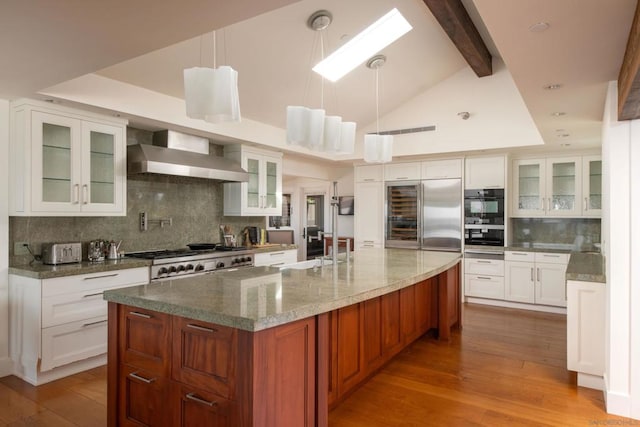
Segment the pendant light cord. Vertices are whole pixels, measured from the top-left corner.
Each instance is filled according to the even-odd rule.
[[[375,76],[376,74],[376,88],[375,92],[376,102],[376,134],[379,135],[379,82],[379,66],[377,66]]]
[[[324,110],[324,86],[325,80],[324,76],[321,76],[321,99],[320,108]],[[324,60],[324,39],[323,34],[324,30],[320,32],[320,43],[321,61]]]

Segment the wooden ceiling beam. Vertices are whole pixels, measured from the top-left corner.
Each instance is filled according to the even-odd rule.
[[[630,32],[623,61],[618,78],[618,120],[631,120],[640,118],[640,3],[637,3],[634,18]]]
[[[478,31],[460,0],[423,0],[434,16],[478,77],[484,77],[492,74],[492,59],[488,49],[482,39]]]

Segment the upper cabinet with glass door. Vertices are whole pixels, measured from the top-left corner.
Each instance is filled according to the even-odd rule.
[[[31,100],[22,100],[12,103],[12,122],[10,146],[10,215],[24,216],[126,216],[126,154],[125,147],[126,121]]]
[[[601,162],[599,156],[577,156],[541,159],[521,159],[513,161],[513,182],[512,217],[537,217],[542,216],[573,217],[590,216],[599,217],[601,212]]]
[[[243,146],[225,146],[224,156],[239,162],[249,175],[249,181],[241,183],[224,183],[224,215],[233,216],[254,216],[281,215],[282,211],[282,154],[280,153]]]

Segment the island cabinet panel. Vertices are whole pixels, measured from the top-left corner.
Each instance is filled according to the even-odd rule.
[[[156,374],[123,364],[120,368],[119,381],[119,426],[155,426],[165,424],[169,411],[167,406],[168,394],[168,383],[166,379]]]
[[[400,296],[398,290],[391,293],[381,296],[381,310],[382,316],[381,320],[382,324],[382,329],[381,327],[383,352],[386,361],[399,352],[402,348],[403,341],[400,326]]]
[[[217,394],[204,390],[199,390],[193,387],[178,383],[172,383],[170,401],[173,405],[173,409],[169,415],[168,419],[172,419],[172,426],[180,427],[201,426],[230,427],[237,427],[235,406],[233,402],[222,398]]]
[[[310,426],[315,426],[316,410],[316,327],[315,318],[310,318],[257,332],[254,339],[253,372],[253,426]]]
[[[444,340],[450,340],[450,335],[451,327],[461,325],[460,292],[460,263],[456,265],[438,276],[438,289],[439,311],[438,331],[439,339]]]
[[[403,289],[399,291],[400,303],[400,317],[401,331],[403,342],[409,343],[418,338],[421,334],[418,329],[417,320],[417,308],[418,304],[416,300],[416,290],[417,284]]]
[[[172,379],[218,394],[229,399],[234,396],[235,378],[235,364],[237,348],[237,334],[235,329],[218,325],[183,318],[173,317],[173,324]]]
[[[364,353],[365,363],[367,371],[371,371],[376,369],[384,363],[384,351],[381,332],[382,328],[382,321],[381,298],[377,297],[373,299],[362,302],[364,319]]]
[[[363,304],[355,304],[337,310],[337,320],[338,376],[338,390],[340,395],[349,390],[363,379],[366,375],[365,363],[363,351],[364,339],[364,313]]]
[[[170,351],[171,347],[170,334],[171,330],[170,315],[134,307],[122,306],[119,313],[121,327],[119,331],[120,353],[120,361],[161,376],[170,376]]]

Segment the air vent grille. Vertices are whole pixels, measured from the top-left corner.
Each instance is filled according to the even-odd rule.
[[[436,131],[436,125],[432,125],[430,126],[419,127],[413,128],[399,129],[395,130],[383,131],[376,134],[382,135],[395,135],[415,133],[431,131]],[[369,133],[371,134],[375,134],[377,133]]]

